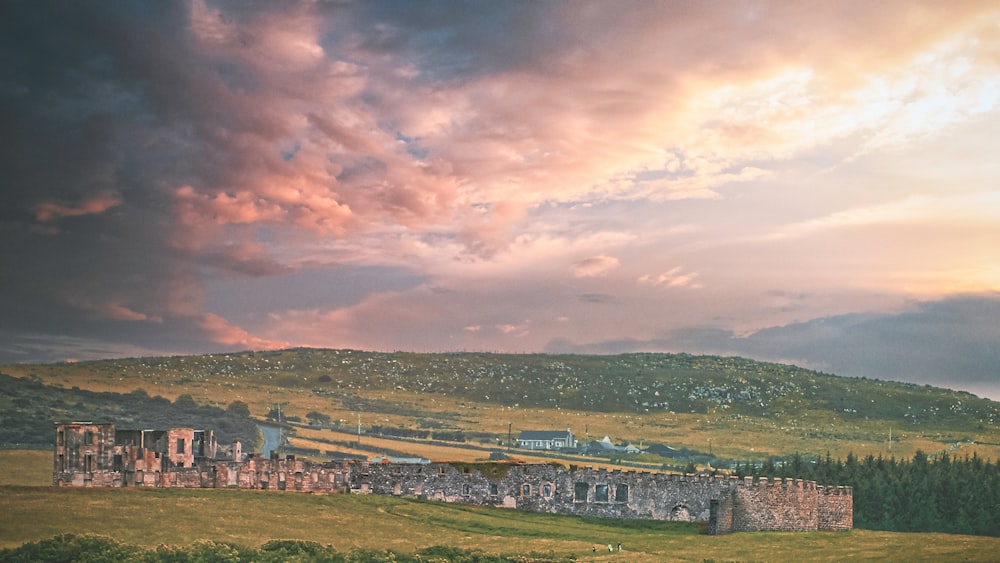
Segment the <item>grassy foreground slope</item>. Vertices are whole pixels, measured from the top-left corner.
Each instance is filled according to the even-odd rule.
[[[723,458],[744,460],[796,453],[845,457],[848,452],[910,458],[917,450],[1000,459],[1000,404],[965,393],[925,386],[834,376],[785,365],[734,358],[680,354],[626,354],[617,356],[459,353],[428,354],[363,352],[350,350],[295,349],[291,350],[182,357],[125,359],[65,364],[0,366],[0,372],[19,377],[32,377],[47,384],[106,392],[130,393],[137,389],[172,400],[189,394],[199,403],[225,407],[234,401],[246,402],[254,416],[261,417],[280,403],[284,415],[305,419],[309,413],[323,413],[337,426],[352,428],[360,418],[366,427],[374,426],[460,430],[487,444],[506,438],[509,429],[572,428],[580,439],[609,437],[635,443],[658,442],[712,453]]]
[[[357,548],[410,552],[437,545],[508,554],[545,553],[556,559],[576,558],[581,561],[837,561],[996,561],[1000,539],[940,534],[907,534],[880,532],[753,533],[718,537],[700,535],[695,525],[663,522],[634,522],[558,516],[371,495],[319,495],[232,490],[156,489],[57,489],[50,486],[23,486],[9,484],[24,477],[32,482],[50,469],[51,459],[37,452],[10,450],[0,452],[0,482],[0,548],[8,548],[65,534],[99,534],[138,546],[189,545],[204,539],[257,547],[273,539],[307,540],[332,545],[342,553]],[[622,542],[624,554],[591,551],[596,545]]]

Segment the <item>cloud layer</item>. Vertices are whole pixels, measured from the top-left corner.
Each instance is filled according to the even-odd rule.
[[[720,346],[715,334],[746,336],[756,347],[731,349],[760,357],[792,357],[853,372],[863,369],[834,358],[842,348],[818,338],[811,348],[763,336],[857,314],[892,315],[913,303],[953,305],[956,294],[994,302],[1000,286],[997,163],[992,149],[1000,123],[1000,12],[992,2],[758,3],[751,4],[558,2],[481,5],[446,2],[305,2],[281,4],[194,0],[189,3],[25,4],[8,7],[0,24],[0,125],[2,269],[0,273],[1,361],[16,361],[304,345],[426,350],[600,350],[603,342],[658,342],[665,349]],[[867,338],[949,355],[983,351],[907,339],[897,323],[869,325]],[[869,361],[870,376],[948,382],[952,375],[907,376]]]

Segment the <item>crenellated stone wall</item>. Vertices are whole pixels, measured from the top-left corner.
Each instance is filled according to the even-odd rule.
[[[839,486],[830,486],[824,487],[818,486],[819,496],[818,500],[820,507],[818,518],[818,529],[836,531],[850,530],[853,526],[853,492],[851,487]]]
[[[289,456],[282,458],[243,455],[237,443],[222,457],[211,433],[182,428],[165,431],[115,431],[113,424],[74,423],[57,426],[53,481],[56,486],[110,487],[229,488],[326,493],[382,494],[560,514],[608,518],[706,522],[711,534],[756,531],[850,530],[853,525],[853,499],[850,487],[823,487],[811,481],[788,479],[760,479],[673,474],[571,467],[554,464],[484,463],[375,463],[359,460],[318,463]]]
[[[691,521],[708,519],[710,514],[710,499],[718,497],[729,484],[729,478],[721,478],[588,468],[568,469],[562,466],[542,464],[458,464],[436,463],[427,465],[373,464],[368,467],[366,476],[356,478],[357,482],[367,485],[367,491],[378,494],[405,495],[456,502],[508,507],[534,511],[616,518]]]
[[[391,464],[371,464],[352,478],[361,492],[407,496],[552,513],[613,518],[708,522],[712,534],[751,531],[847,530],[852,528],[851,491],[845,487],[819,487],[815,482],[790,479],[760,480],[585,468],[572,469],[551,465],[463,464],[436,463],[427,465]]]

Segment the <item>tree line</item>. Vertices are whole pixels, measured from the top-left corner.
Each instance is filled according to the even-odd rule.
[[[770,461],[759,467],[749,463],[737,465],[734,473],[741,477],[749,475],[760,477],[790,477],[813,480],[822,485],[845,485],[853,487],[854,527],[862,529],[905,532],[935,532],[995,536],[1000,535],[1000,465],[974,455],[959,459],[944,453],[932,459],[922,451],[917,451],[911,460],[869,455],[861,460],[849,453],[846,460],[833,460],[828,453],[824,458],[808,460],[797,454],[785,463],[780,464]]]
[[[75,387],[68,389],[46,385],[34,378],[17,378],[0,373],[0,447],[52,447],[55,437],[54,424],[61,422],[80,420],[115,423],[118,428],[127,429],[190,427],[214,430],[219,444],[226,444],[239,439],[247,450],[255,448],[258,441],[258,430],[247,405],[240,401],[234,401],[224,408],[196,403],[190,395],[181,395],[173,402],[161,396],[150,396],[145,390],[139,389],[126,394],[92,391]]]

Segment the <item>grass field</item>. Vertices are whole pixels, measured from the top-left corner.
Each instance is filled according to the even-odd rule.
[[[409,456],[420,457],[434,461],[459,461],[468,462],[488,460],[489,452],[479,449],[472,449],[459,444],[452,446],[428,443],[420,440],[406,441],[364,436],[360,442],[370,448],[404,452]],[[352,453],[368,457],[378,455],[372,451],[331,445],[326,440],[334,440],[341,441],[353,439],[350,435],[323,429],[305,428],[297,428],[295,436],[288,440],[295,447],[317,449],[321,451],[334,450],[344,453]],[[597,468],[620,469],[618,465],[602,462],[602,458],[587,458],[583,461],[569,461],[560,458],[544,456],[544,452],[529,452],[516,449],[510,452],[510,458],[531,463],[545,463],[554,462],[566,465],[573,463]],[[317,455],[316,460],[321,461],[327,458]]]
[[[0,547],[11,547],[65,533],[96,533],[141,546],[184,545],[203,538],[255,546],[272,539],[303,539],[332,545],[343,552],[357,547],[409,551],[435,545],[482,549],[490,553],[517,553],[540,552],[587,561],[954,561],[998,561],[1000,538],[931,534],[907,534],[861,531],[841,532],[736,534],[720,537],[700,535],[696,526],[688,524],[587,519],[369,495],[320,495],[233,490],[159,489],[57,489],[50,486],[51,456],[48,452],[9,450],[0,453]],[[594,546],[622,542],[624,553],[592,552]]]

